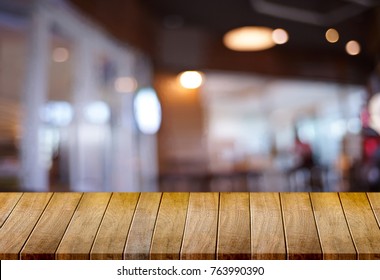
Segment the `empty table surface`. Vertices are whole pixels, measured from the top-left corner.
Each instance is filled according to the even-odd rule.
[[[0,259],[380,259],[380,193],[223,193],[212,192],[196,193],[158,193],[0,193]]]

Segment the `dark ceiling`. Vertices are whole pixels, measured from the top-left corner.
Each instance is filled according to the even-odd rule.
[[[247,71],[270,75],[342,81],[341,82],[365,83],[373,69],[380,51],[380,16],[378,0],[302,0],[196,0],[189,1],[179,0],[96,0],[92,1],[78,0],[70,0],[110,31],[116,37],[143,50],[150,55],[155,64],[157,71],[177,71],[190,68]],[[289,42],[265,51],[257,52],[239,53],[226,49],[222,43],[223,34],[230,29],[248,25],[260,25],[274,28],[281,27],[289,32]],[[359,41],[362,47],[362,52],[354,57],[347,55],[345,51],[346,42],[353,39]],[[340,40],[335,44],[328,43],[324,37],[325,31],[332,26],[340,32]]]
[[[277,0],[196,0],[189,1],[167,0],[141,0],[162,23],[170,28],[170,21],[175,28],[175,20],[179,27],[193,27],[201,29],[213,36],[221,36],[230,29],[248,25],[260,25],[275,28],[281,27],[287,30],[290,35],[289,48],[308,48],[312,50],[334,50],[339,51],[347,40],[356,39],[365,45],[371,24],[372,16],[376,1],[356,0],[289,0],[285,1]],[[334,26],[339,31],[342,37],[338,45],[326,43],[324,36],[326,29]]]

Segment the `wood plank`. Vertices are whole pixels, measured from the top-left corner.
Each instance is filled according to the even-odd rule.
[[[249,194],[247,193],[229,192],[231,193],[220,193],[219,224],[218,228],[217,251],[217,258],[226,260],[231,259],[251,259],[251,242],[250,219]]]
[[[8,218],[0,230],[0,259],[19,259],[19,254],[23,246],[44,210],[52,195],[52,193],[25,193],[21,198]]]
[[[131,223],[136,207],[140,194],[138,193],[114,193],[111,199],[95,240],[91,253],[91,259],[108,259],[112,260],[123,259],[123,253]]]
[[[103,217],[105,211],[111,196],[111,193],[85,193],[82,198],[77,208],[60,244],[56,252],[56,259],[89,259],[91,249],[94,239]]]
[[[162,197],[161,204],[159,210],[150,252],[150,259],[165,260],[178,260],[180,256],[180,252],[185,225],[189,198],[189,193],[164,193]]]
[[[315,217],[320,239],[324,259],[356,259],[357,257],[356,250],[354,246],[339,198],[338,193],[310,193]]]
[[[1,193],[0,196],[0,228],[1,228],[15,206],[21,197],[23,193]]]
[[[157,216],[158,210],[160,204],[162,193],[141,193],[133,219],[130,230],[128,235],[126,244],[124,252],[124,259],[139,259],[145,260],[149,259],[149,255],[152,237]]]
[[[219,193],[191,193],[189,199],[189,204],[181,253],[181,259],[192,259],[196,260],[201,259],[216,259],[217,226],[218,222]]]
[[[380,259],[380,229],[367,197],[365,193],[340,193],[339,195],[352,237],[358,253],[358,259]]]
[[[252,259],[268,259],[266,260],[286,259],[286,251],[284,231],[281,207],[280,198],[278,193],[251,193],[250,196],[251,224],[251,233]]]
[[[35,227],[26,244],[21,252],[21,259],[54,259],[57,248],[64,234],[76,208],[82,196],[82,193],[54,193],[50,201],[40,219]]]
[[[375,193],[371,192],[373,193],[367,193],[367,196],[369,200],[374,213],[376,217],[377,222],[380,228],[380,194],[379,192]]]
[[[322,253],[312,208],[310,198],[308,193],[281,193],[280,196],[282,205],[287,251],[288,259],[322,259]]]

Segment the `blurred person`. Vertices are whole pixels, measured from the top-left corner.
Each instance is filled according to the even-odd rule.
[[[294,156],[294,163],[292,168],[288,172],[289,186],[291,191],[304,191],[308,188],[312,188],[312,169],[314,166],[314,162],[312,149],[310,144],[304,142],[299,138],[298,133],[295,133],[295,140],[292,152]]]
[[[363,161],[360,173],[360,182],[362,187],[367,191],[380,191],[380,94],[375,94],[370,98],[368,105],[368,113],[369,117],[368,126],[364,126],[362,131],[363,139]]]
[[[303,168],[310,169],[314,166],[313,153],[310,144],[301,141],[297,133],[296,134],[294,148],[295,157],[296,161],[294,168],[295,169],[301,169]]]

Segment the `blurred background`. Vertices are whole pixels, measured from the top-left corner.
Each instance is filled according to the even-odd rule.
[[[207,0],[184,1],[180,0],[0,0],[0,191],[380,191],[380,0]]]

